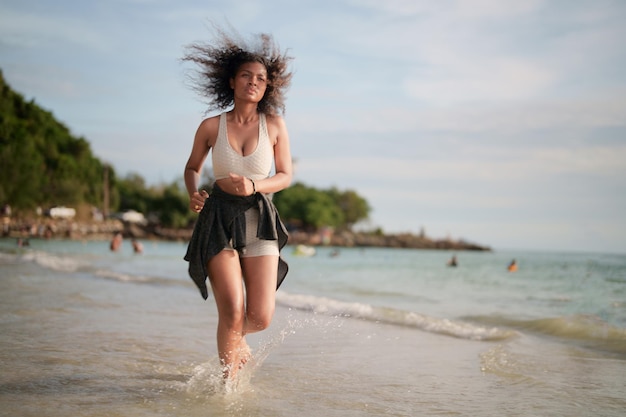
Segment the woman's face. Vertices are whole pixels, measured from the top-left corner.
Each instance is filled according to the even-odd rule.
[[[249,62],[241,65],[238,70],[234,78],[231,77],[230,84],[234,91],[235,99],[238,100],[250,101],[258,103],[263,97],[267,87],[267,71],[264,65],[258,62]]]

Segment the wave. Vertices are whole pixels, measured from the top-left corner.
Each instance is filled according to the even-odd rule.
[[[0,262],[10,262],[33,263],[43,268],[58,272],[69,273],[77,273],[75,272],[87,273],[98,278],[102,278],[117,281],[123,283],[147,284],[169,286],[184,286],[191,285],[191,281],[139,274],[135,274],[131,272],[118,272],[110,269],[93,267],[92,262],[73,256],[67,256],[43,251],[33,250],[21,250],[19,251],[0,251]]]
[[[193,287],[193,282],[189,279],[185,280],[174,277],[169,278],[161,276],[138,274],[130,272],[122,272],[105,269],[96,269],[91,272],[96,277],[121,283],[126,284],[148,285],[168,287]]]
[[[374,322],[408,327],[430,332],[469,340],[488,341],[498,341],[511,339],[525,333],[533,333],[621,355],[626,355],[626,329],[609,324],[598,316],[586,315],[576,315],[550,318],[528,319],[513,318],[495,315],[491,316],[469,316],[456,319],[446,319],[386,306],[377,306],[356,302],[346,302],[331,298],[300,294],[291,294],[282,290],[277,292],[277,303],[284,306],[314,313],[353,318]],[[117,271],[102,264],[94,266],[94,257],[76,256],[49,252],[32,249],[0,248],[0,264],[17,262],[32,263],[44,268],[64,273],[80,273],[100,279],[114,280],[122,284],[153,285],[167,287],[194,287],[193,283],[190,279],[180,276],[169,277],[146,274],[145,268],[132,268],[128,265],[129,271]],[[553,302],[572,302],[567,297],[549,299]]]
[[[33,250],[29,251],[25,251],[16,255],[21,261],[30,262],[55,271],[64,272],[75,272],[89,264],[85,262],[82,262],[75,258],[58,255],[42,251]]]
[[[518,330],[524,332],[528,332],[580,343],[584,346],[624,355],[626,354],[626,330],[609,324],[599,317],[590,315],[575,315],[571,316],[525,320],[520,320],[497,316],[480,316],[466,317],[467,320],[487,325],[502,326]]]
[[[297,294],[289,294],[281,290],[277,294],[277,303],[288,307],[311,312],[336,316],[349,317],[380,323],[404,326],[464,339],[483,341],[494,341],[507,339],[516,336],[516,332],[495,327],[487,327],[465,322],[438,318],[414,312],[386,307],[378,307],[361,303],[350,303],[328,298]],[[30,250],[19,254],[8,255],[21,262],[32,262],[42,267],[61,272],[81,272],[97,278],[115,281],[124,284],[191,287],[194,283],[189,279],[168,278],[127,271],[116,271],[103,266],[95,267],[84,259],[66,256],[39,251]]]
[[[321,314],[353,318],[374,322],[409,327],[425,331],[464,339],[482,341],[498,341],[512,338],[518,336],[515,331],[491,327],[480,326],[467,322],[438,318],[414,312],[386,307],[379,307],[361,303],[350,303],[324,297],[296,294],[289,294],[280,290],[277,294],[277,303],[286,307]]]
[[[177,280],[154,276],[132,274],[103,269],[98,269],[93,272],[94,275],[98,277],[120,282],[124,283],[145,284],[168,286],[187,286],[191,284],[191,281],[187,282],[188,281]]]

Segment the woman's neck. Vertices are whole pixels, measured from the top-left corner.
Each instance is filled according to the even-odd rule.
[[[239,123],[244,124],[256,121],[258,118],[257,103],[249,103],[251,104],[237,105],[231,111],[232,118],[235,122]]]

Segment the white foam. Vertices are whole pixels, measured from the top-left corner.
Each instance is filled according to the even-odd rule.
[[[74,272],[81,268],[84,264],[75,259],[40,251],[29,251],[21,255],[21,260],[33,262],[44,267],[57,271],[64,272]]]
[[[438,318],[413,312],[390,308],[378,307],[361,303],[345,302],[324,297],[319,297],[307,295],[289,294],[280,290],[277,294],[277,303],[288,307],[320,314],[335,316],[352,317],[369,321],[411,327],[430,332],[471,340],[501,340],[516,336],[516,332],[495,327],[486,327],[459,321]]]

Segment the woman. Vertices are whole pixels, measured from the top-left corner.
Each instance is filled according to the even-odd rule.
[[[189,263],[189,272],[206,300],[208,294],[205,280],[208,276],[218,312],[217,347],[225,378],[233,378],[251,354],[244,335],[268,328],[275,310],[275,292],[287,273],[287,266],[280,256],[280,250],[287,242],[287,233],[268,195],[289,187],[292,177],[292,163],[287,128],[279,112],[284,112],[284,94],[291,80],[287,65],[291,58],[281,53],[269,35],[260,35],[258,48],[253,48],[236,41],[220,31],[215,45],[192,44],[182,60],[193,62],[200,67],[195,87],[209,100],[209,110],[232,108],[220,115],[204,119],[198,128],[184,174],[185,184],[190,197],[190,210],[200,213],[185,258]],[[212,152],[212,164],[216,181],[211,195],[198,190],[201,170],[210,149]],[[271,176],[272,163],[276,169]]]

